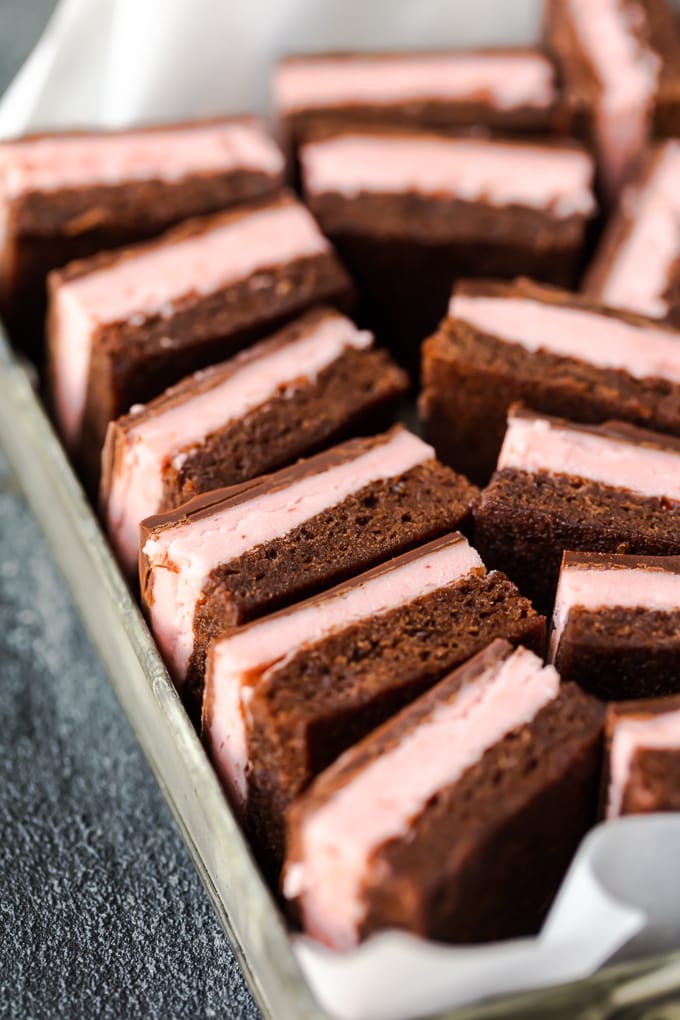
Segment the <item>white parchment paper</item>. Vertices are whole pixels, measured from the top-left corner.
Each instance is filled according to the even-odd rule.
[[[61,0],[38,46],[0,102],[0,137],[46,128],[72,126],[118,126],[226,112],[270,111],[269,72],[273,60],[284,53],[318,49],[443,47],[531,42],[537,35],[542,0],[207,0]],[[680,814],[625,819],[598,827],[583,843],[540,937],[480,947],[446,948],[401,934],[385,933],[347,954],[333,954],[307,938],[295,938],[294,949],[313,990],[328,1010],[347,1020],[392,1020],[431,1013],[486,997],[585,977],[609,960],[680,947]]]

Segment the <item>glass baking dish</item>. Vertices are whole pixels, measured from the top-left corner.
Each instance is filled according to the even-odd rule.
[[[181,832],[197,870],[263,1014],[281,1020],[323,1020],[331,1016],[319,1006],[300,970],[282,917],[258,869],[199,740],[186,715],[141,614],[118,569],[91,508],[32,385],[30,373],[15,356],[0,323],[0,442],[50,545],[51,551],[71,590],[78,609]],[[439,1014],[453,1020],[477,1020],[506,1017],[566,1018],[586,1015],[591,1020],[613,1017],[660,1017],[680,1015],[665,1011],[663,1003],[680,1002],[680,952],[603,969],[589,979]]]

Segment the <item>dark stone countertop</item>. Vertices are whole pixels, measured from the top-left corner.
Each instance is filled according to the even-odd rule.
[[[214,1017],[254,1018],[259,1015],[162,797],[75,612],[62,579],[51,562],[48,549],[0,454],[0,883],[0,1017],[131,1018]],[[52,0],[0,0],[0,93],[20,64],[53,6]]]

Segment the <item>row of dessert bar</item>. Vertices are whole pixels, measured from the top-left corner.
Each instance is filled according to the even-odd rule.
[[[142,524],[141,593],[151,625],[185,702],[200,724],[205,745],[266,873],[310,934],[341,950],[385,927],[399,927],[433,938],[464,942],[514,936],[537,931],[581,839],[599,815],[679,809],[680,698],[616,702],[608,707],[606,757],[602,753],[604,711],[600,700],[584,687],[613,698],[677,689],[680,558],[567,553],[556,602],[549,656],[561,669],[543,665],[545,621],[501,570],[488,570],[478,552],[455,527],[470,528],[472,514],[481,545],[489,533],[513,528],[516,500],[491,514],[475,488],[436,461],[432,449],[400,426],[377,438],[353,440],[255,482],[210,493]],[[565,521],[560,505],[532,508],[543,530],[543,561],[560,553],[562,538],[545,534]],[[342,572],[374,561],[378,566],[271,614],[272,600],[288,602],[311,584],[325,586]],[[513,411],[508,435],[527,426],[579,434],[577,427]],[[591,483],[591,499],[607,508],[628,491]],[[621,437],[595,427],[589,435],[602,459]],[[517,491],[535,481],[530,470],[514,470]],[[381,563],[399,549],[442,531],[441,536]],[[583,484],[583,480],[546,473],[546,483]],[[529,512],[524,519],[529,543],[537,530]],[[606,524],[593,515],[596,529],[608,537]],[[603,779],[606,789],[600,810],[597,797]]]
[[[443,316],[452,278],[476,276],[511,278],[519,275],[567,286],[577,285],[588,255],[589,227],[595,216],[594,181],[606,208],[614,210],[622,182],[642,171],[641,190],[616,211],[584,283],[590,296],[659,316],[672,312],[680,242],[674,226],[674,177],[680,154],[676,143],[651,144],[680,133],[680,42],[668,0],[547,0],[545,49],[293,58],[281,62],[275,77],[275,96],[284,137],[309,205],[359,286],[359,319],[413,366],[418,344]],[[36,357],[43,323],[45,273],[74,259],[157,235],[174,223],[276,192],[284,182],[284,154],[253,121],[244,118],[105,135],[40,136],[0,145],[0,306],[14,333]],[[213,308],[226,283],[254,278],[262,300],[282,317],[293,313],[284,300],[287,282],[280,278],[273,303],[263,277],[282,260],[319,254],[318,244],[302,227],[283,232],[267,263],[244,224],[251,261],[221,263],[221,226],[215,220],[174,235],[172,252],[141,249],[125,268],[139,281],[138,290],[105,275],[127,276],[116,259],[74,268],[60,285],[97,273],[97,283],[83,283],[63,301],[76,307],[67,319],[93,323],[107,333],[107,343],[143,348],[147,361],[115,364],[116,386],[100,380],[102,415],[118,416],[131,400],[146,399],[194,365],[246,340],[252,324],[223,319],[204,325],[199,337],[184,329],[193,279],[174,250],[181,240],[186,258],[206,258],[212,270],[192,262],[202,282],[196,290]],[[61,398],[74,405],[66,428],[77,430],[82,396],[66,388]],[[127,296],[106,306],[100,293],[108,283]],[[195,343],[190,357],[174,349],[188,343],[187,332]],[[81,340],[79,363],[81,376],[88,359]]]
[[[433,448],[402,428],[328,447],[347,435],[376,433],[407,386],[405,374],[342,311],[352,302],[351,278],[309,211],[282,188],[284,156],[254,121],[239,119],[112,135],[44,137],[2,146],[4,307],[27,329],[46,271],[72,258],[155,234],[190,215],[207,214],[142,245],[69,263],[50,282],[48,382],[60,431],[91,487],[96,485],[102,447],[101,508],[114,548],[131,579],[139,556],[141,597],[163,655],[269,875],[297,902],[307,929],[340,947],[388,924],[461,941],[535,930],[583,833],[595,819],[603,709],[597,700],[676,690],[677,560],[647,557],[678,553],[677,442],[660,434],[678,432],[678,336],[669,328],[536,284],[460,284],[442,326],[424,347],[422,413],[441,458],[483,485],[498,467],[484,492],[435,459]],[[674,131],[675,37],[663,4],[642,4],[648,25],[604,4],[551,3],[549,36],[562,64],[564,87],[558,95],[550,62],[533,52],[287,61],[278,74],[281,105],[298,150],[304,196],[359,285],[359,318],[409,361],[445,311],[454,277],[525,273],[553,283],[575,284],[594,207],[592,141],[611,197],[647,138]],[[668,221],[675,142],[655,154],[644,188],[615,217],[587,288],[615,304],[649,299],[652,315],[668,312],[678,240]],[[611,813],[677,805],[676,788],[658,779],[677,737],[674,712],[640,703],[611,710]],[[589,65],[608,58],[586,32],[596,5],[598,32],[635,41],[617,51],[632,108],[619,109],[617,74],[594,77]],[[566,121],[587,147],[543,138],[510,141],[440,132],[473,124],[523,134],[561,131]],[[567,556],[558,593],[551,652],[566,682],[528,650],[544,651],[545,623],[525,596],[549,609],[564,549],[581,551]],[[657,430],[591,424],[612,417]]]

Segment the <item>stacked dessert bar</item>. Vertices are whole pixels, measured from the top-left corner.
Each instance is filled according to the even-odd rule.
[[[0,145],[0,295],[19,344],[48,292],[46,386],[56,427],[98,510],[116,558],[139,599],[172,679],[288,920],[339,951],[389,926],[454,943],[504,938],[537,931],[584,833],[602,816],[680,808],[680,456],[679,209],[674,180],[680,148],[680,37],[666,0],[547,0],[543,48],[425,53],[310,54],[285,58],[275,71],[274,92],[283,150],[252,117],[109,133],[46,135]],[[421,362],[420,437],[404,369]]]

